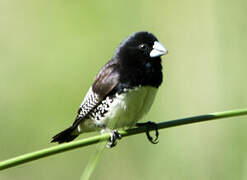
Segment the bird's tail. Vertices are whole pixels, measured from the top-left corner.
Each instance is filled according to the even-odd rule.
[[[75,128],[76,127],[72,126],[68,128],[59,133],[53,137],[51,142],[58,142],[60,145],[60,143],[69,142],[75,139],[78,135],[79,134],[75,133]]]

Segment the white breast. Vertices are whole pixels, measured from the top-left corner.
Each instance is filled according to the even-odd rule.
[[[157,88],[153,88],[153,87],[148,86],[146,87],[140,87],[133,89],[129,91],[116,96],[113,101],[110,105],[109,110],[105,115],[100,121],[95,121],[96,124],[100,125],[104,125],[109,128],[121,128],[134,126],[137,121],[138,121],[149,111],[152,104],[154,100],[157,90]]]

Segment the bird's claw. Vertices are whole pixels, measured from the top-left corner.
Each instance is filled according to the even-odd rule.
[[[149,121],[148,122],[142,123],[136,123],[136,125],[137,127],[146,126],[147,130],[146,131],[146,135],[149,141],[153,144],[157,144],[159,141],[159,133],[157,124],[153,122]],[[155,131],[155,138],[153,138],[150,134],[150,130],[151,130],[154,129]]]
[[[114,130],[110,132],[110,137],[108,141],[106,146],[107,148],[111,148],[115,146],[117,143],[117,139],[121,139],[122,137],[120,133],[116,130]]]

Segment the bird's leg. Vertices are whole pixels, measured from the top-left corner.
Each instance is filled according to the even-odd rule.
[[[114,130],[110,132],[110,137],[107,144],[107,148],[111,148],[115,146],[117,143],[117,139],[121,139],[122,137],[120,133],[116,130]]]
[[[122,138],[121,134],[116,130],[104,129],[100,132],[103,133],[108,133],[106,132],[110,133],[110,137],[108,141],[106,146],[107,148],[111,148],[115,146],[116,146],[117,142],[117,139],[121,139]]]
[[[136,125],[137,127],[146,126],[147,130],[146,128],[146,135],[149,141],[153,144],[157,144],[159,141],[159,136],[158,127],[156,123],[149,121],[148,122],[142,123],[136,123]],[[155,137],[153,140],[153,138],[150,134],[150,130],[151,130],[154,129],[155,131]]]

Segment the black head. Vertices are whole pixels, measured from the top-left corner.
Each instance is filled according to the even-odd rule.
[[[160,43],[159,43],[157,39],[152,33],[146,32],[136,32],[128,37],[127,39],[123,41],[117,49],[115,55],[116,56],[120,59],[122,65],[136,65],[141,66],[141,65],[151,61],[159,61],[162,59],[159,57],[167,53],[167,51],[164,46]]]
[[[136,32],[128,37],[127,39],[122,42],[115,52],[114,59],[117,60],[120,65],[121,78],[120,78],[122,82],[131,82],[131,86],[142,85],[151,85],[157,87],[161,84],[162,80],[162,75],[161,56],[167,53],[167,51],[165,48],[157,39],[152,33],[146,32]]]

